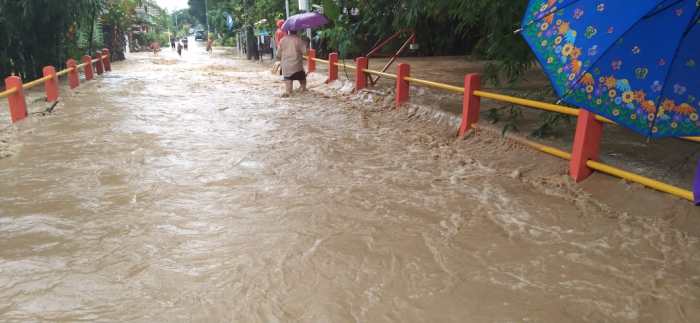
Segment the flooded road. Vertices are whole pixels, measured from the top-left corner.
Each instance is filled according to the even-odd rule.
[[[67,95],[52,116],[33,117],[11,129],[11,156],[0,160],[0,321],[272,322],[700,322],[700,215],[688,203],[598,174],[581,186],[571,183],[565,175],[566,163],[524,149],[496,136],[484,134],[460,142],[453,139],[453,126],[419,107],[389,112],[382,101],[342,94],[335,86],[323,86],[321,74],[311,77],[311,93],[280,99],[281,83],[264,68],[221,51],[211,58],[198,47],[178,58],[166,49],[160,58],[135,53],[128,61],[114,64],[114,72]]]

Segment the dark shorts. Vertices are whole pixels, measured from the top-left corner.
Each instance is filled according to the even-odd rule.
[[[285,81],[305,81],[306,79],[306,74],[304,70],[297,72],[287,77],[286,75],[284,78]]]

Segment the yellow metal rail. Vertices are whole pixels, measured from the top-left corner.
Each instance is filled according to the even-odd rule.
[[[0,98],[4,98],[9,96],[17,92],[19,88],[15,87],[10,89],[0,92]]]
[[[313,58],[314,61],[319,62],[326,64],[329,64],[329,62],[330,61],[321,59],[315,58]],[[303,58],[308,60],[309,59],[308,55],[303,55]]]
[[[46,81],[52,79],[53,77],[52,75],[48,75],[30,82],[23,84],[23,89],[29,89],[34,87],[45,82]]]
[[[451,92],[462,94],[464,93],[464,88],[450,85],[443,83],[430,81],[411,77],[405,77],[404,80],[422,85],[433,88],[440,89]]]
[[[694,193],[690,191],[668,184],[639,175],[596,161],[588,160],[587,166],[597,171],[643,185],[644,186],[694,202]],[[549,146],[541,144],[525,139],[513,137],[508,138],[512,140],[534,149],[565,160],[571,160],[572,156],[571,153]],[[478,124],[473,127],[479,128]]]
[[[349,65],[342,63],[335,63],[335,65],[339,67],[343,67],[349,69],[356,70],[356,67],[351,65]]]
[[[522,138],[512,136],[508,136],[509,139],[534,149],[565,160],[571,160],[572,157],[571,153],[549,146],[538,143]],[[480,128],[478,124],[474,124],[473,127],[478,129]]]
[[[73,67],[69,68],[63,70],[56,73],[58,77],[65,75],[73,71]]]
[[[364,72],[368,74],[371,74],[380,76],[393,79],[397,79],[397,75],[383,72],[369,69],[365,69]]]
[[[475,91],[474,95],[503,102],[507,102],[516,104],[527,107],[548,111],[556,112],[572,116],[578,116],[580,111],[580,110],[564,106],[525,99],[504,95],[482,91]],[[596,120],[609,124],[618,125],[615,122],[602,116],[596,115]],[[700,137],[680,137],[680,139],[697,142],[700,142]]]
[[[75,67],[79,68],[82,68],[88,65],[88,63],[80,63],[82,64],[79,64]]]
[[[590,160],[585,164],[592,169],[611,175],[652,188],[656,190],[670,194],[694,202],[694,193],[690,191],[683,189],[658,181],[623,170],[598,162]]]
[[[548,111],[556,112],[572,116],[579,116],[579,110],[554,104],[551,104],[532,100],[519,98],[511,96],[504,95],[482,91],[474,91],[474,95],[479,97],[491,99],[503,102],[506,102],[532,108]]]

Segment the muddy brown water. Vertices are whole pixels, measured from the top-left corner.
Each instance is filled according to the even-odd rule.
[[[564,162],[529,151],[496,135],[482,133],[460,142],[453,139],[454,125],[450,118],[416,105],[397,112],[386,109],[385,99],[368,94],[350,95],[342,84],[322,85],[323,76],[311,76],[311,93],[280,99],[281,83],[263,67],[235,58],[223,50],[211,58],[196,46],[179,59],[166,49],[159,58],[135,53],[128,61],[114,64],[114,72],[67,94],[53,115],[35,117],[5,130],[11,156],[0,160],[0,321],[273,322],[700,322],[700,213],[688,203],[598,174],[581,186],[568,181]]]

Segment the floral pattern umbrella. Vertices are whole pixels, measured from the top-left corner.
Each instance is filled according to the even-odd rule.
[[[645,136],[656,138],[700,135],[700,69],[697,65],[700,61],[700,0],[531,0],[523,21],[523,35],[553,84],[555,90],[564,102],[609,118]]]

